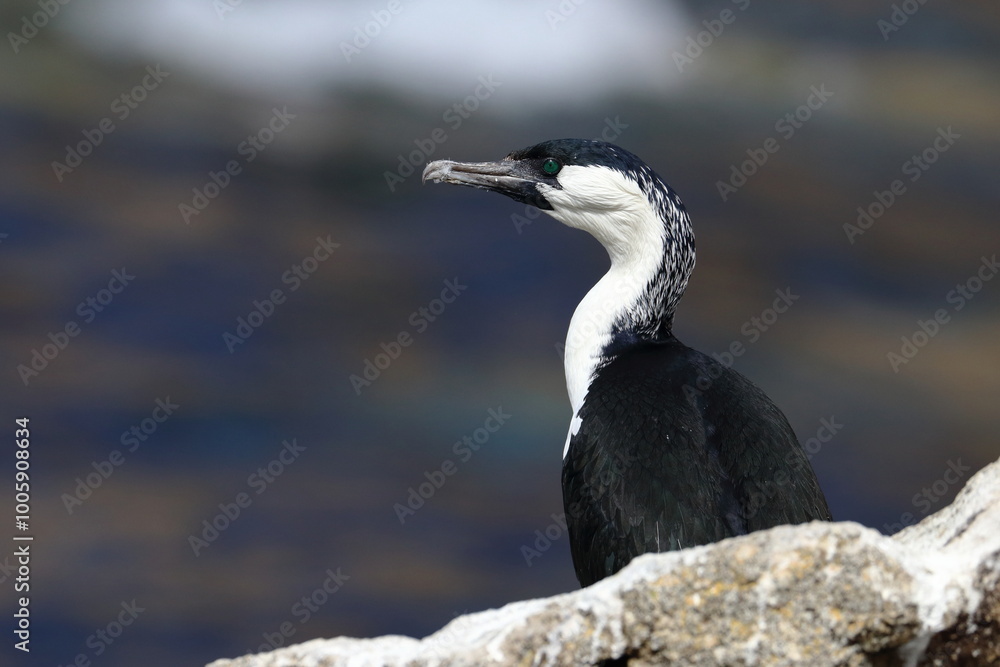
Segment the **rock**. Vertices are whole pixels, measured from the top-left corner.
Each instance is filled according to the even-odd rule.
[[[213,662],[209,667],[254,667],[403,665],[594,665],[610,659],[629,665],[1000,665],[1000,462],[995,462],[975,475],[950,506],[890,538],[855,523],[819,523],[780,527],[685,551],[641,556],[618,574],[582,590],[549,598],[512,603],[502,608],[461,616],[423,640],[394,636],[366,639],[341,638],[311,641],[263,654]]]

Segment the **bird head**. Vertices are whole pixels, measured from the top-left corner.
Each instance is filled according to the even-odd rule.
[[[683,205],[677,196],[656,173],[634,154],[607,142],[581,139],[561,139],[547,141],[511,153],[500,161],[471,163],[440,160],[427,164],[422,179],[468,186],[498,192],[518,201],[537,207],[567,226],[587,231],[601,242],[608,251],[613,263],[627,263],[651,252],[662,254],[665,245],[677,240],[690,244],[693,255],[693,234]]]
[[[463,163],[445,160],[431,162],[425,169],[423,179],[491,190],[540,209],[565,225],[587,231],[601,242],[611,258],[611,269],[587,295],[574,314],[567,340],[567,373],[578,366],[590,368],[598,354],[606,354],[608,342],[620,338],[663,338],[670,335],[675,307],[683,293],[695,263],[694,233],[682,201],[652,169],[630,152],[606,142],[578,139],[551,140],[514,152],[498,162]],[[577,364],[577,352],[587,359]],[[586,345],[576,345],[575,339],[585,340]],[[594,339],[585,332],[598,332]]]

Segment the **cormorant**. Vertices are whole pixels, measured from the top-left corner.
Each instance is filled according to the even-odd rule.
[[[608,142],[561,138],[513,152],[499,162],[466,163],[442,160],[427,164],[422,179],[492,190],[542,210],[565,225],[587,231],[605,246],[612,266],[578,305],[569,326],[565,350],[565,373],[573,414],[563,454],[562,489],[572,556],[578,580],[584,587],[618,571],[638,554],[687,548],[778,525],[832,519],[810,463],[785,416],[755,384],[729,367],[679,342],[672,332],[673,316],[695,264],[695,241],[689,217],[678,195],[637,156]]]

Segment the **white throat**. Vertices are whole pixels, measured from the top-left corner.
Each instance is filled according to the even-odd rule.
[[[547,213],[568,226],[585,230],[599,240],[609,253],[611,268],[586,295],[577,307],[571,320],[565,345],[564,364],[568,391],[573,413],[564,456],[568,451],[570,439],[579,431],[579,414],[597,369],[608,360],[603,353],[617,331],[629,331],[654,336],[663,317],[667,317],[685,287],[693,262],[693,239],[686,214],[664,198],[667,193],[654,189],[650,195],[634,180],[611,168],[592,166],[565,166],[558,177],[562,188],[538,187],[552,207]],[[666,226],[658,210],[670,210],[670,221],[677,223],[676,238],[668,241]]]
[[[613,262],[611,268],[586,295],[577,307],[570,322],[565,346],[564,365],[568,392],[574,416],[578,414],[597,367],[606,360],[603,355],[603,350],[611,340],[615,324],[632,319],[643,306],[643,298],[649,286],[650,277],[654,276],[663,260],[662,242],[649,246],[649,251],[638,256],[630,263]]]
[[[595,370],[602,361],[602,351],[610,340],[616,323],[628,324],[648,300],[642,298],[664,262],[665,227],[646,194],[637,182],[612,169],[595,166],[566,166],[559,175],[562,189],[546,188],[541,191],[553,207],[548,213],[565,225],[587,231],[603,244],[610,257],[611,268],[578,305],[571,320],[566,341],[564,362],[568,391],[574,415],[578,413]]]

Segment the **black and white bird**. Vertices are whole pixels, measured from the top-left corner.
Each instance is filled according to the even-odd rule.
[[[695,240],[687,211],[676,193],[643,161],[624,149],[602,141],[561,138],[513,152],[498,162],[465,163],[443,160],[428,163],[422,179],[492,190],[540,209],[569,227],[585,230],[603,244],[611,259],[610,269],[580,302],[570,322],[565,349],[565,373],[573,415],[563,454],[562,487],[572,556],[579,582],[585,587],[618,571],[638,554],[687,548],[778,525],[832,518],[811,466],[785,416],[757,386],[736,371],[681,343],[672,333],[673,315],[695,265]]]

